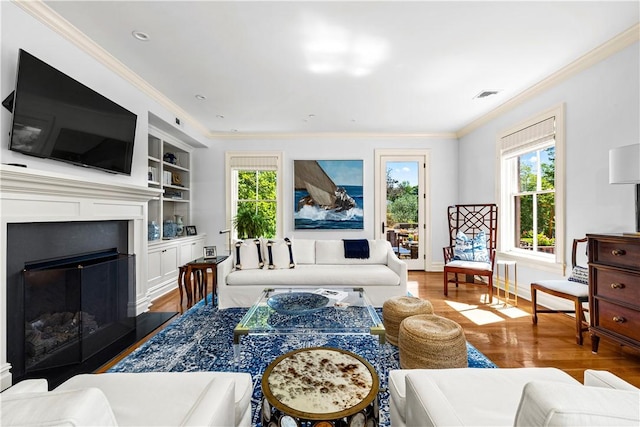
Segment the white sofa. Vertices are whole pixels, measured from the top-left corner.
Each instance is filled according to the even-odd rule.
[[[462,368],[458,369],[436,369],[392,370],[389,375],[390,406],[391,426],[498,426],[587,426],[606,425],[615,426],[640,425],[640,390],[609,372],[588,370],[584,373],[584,386],[561,370],[554,368],[531,368],[485,369]]]
[[[365,259],[357,258],[346,258],[343,240],[326,240],[296,239],[289,242],[294,265],[291,269],[288,247],[283,240],[274,241],[272,261],[276,268],[269,268],[269,259],[266,241],[261,241],[262,258],[265,265],[261,268],[257,268],[257,258],[253,257],[255,249],[252,245],[247,253],[254,258],[248,261],[240,258],[242,269],[236,268],[236,251],[217,267],[217,291],[219,308],[238,307],[249,307],[255,303],[263,290],[268,287],[308,287],[308,289],[334,287],[363,287],[373,305],[381,307],[386,300],[393,296],[406,295],[407,289],[407,265],[395,255],[389,242],[385,240],[368,240],[369,248],[369,257]]]
[[[206,372],[191,372],[187,373],[126,373],[84,374],[73,377],[49,392],[46,379],[25,380],[0,393],[1,426],[41,426],[45,425],[88,426],[251,426],[251,396],[253,390],[251,376],[246,373]]]

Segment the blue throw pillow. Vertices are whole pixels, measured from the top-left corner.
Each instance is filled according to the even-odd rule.
[[[572,271],[568,279],[570,281],[581,283],[587,285],[588,283],[588,268],[580,266],[575,266]]]
[[[472,261],[479,262],[490,262],[486,242],[486,235],[484,231],[480,231],[473,239],[469,239],[463,232],[459,232],[456,236],[456,242],[454,248],[454,260]]]

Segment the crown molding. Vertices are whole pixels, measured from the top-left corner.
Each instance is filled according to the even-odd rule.
[[[403,133],[401,132],[301,132],[297,133],[245,132],[224,133],[211,131],[207,136],[212,139],[284,139],[328,139],[347,138],[352,139],[356,138],[367,139],[386,139],[390,138],[403,139],[457,139],[456,132],[432,133],[408,132]]]
[[[456,133],[456,137],[460,138],[466,135],[524,102],[529,100],[565,80],[579,73],[640,40],[640,22],[596,48],[527,89],[476,120],[466,125]]]
[[[210,132],[207,128],[133,71],[92,40],[77,28],[50,8],[41,0],[12,0],[12,2],[62,36],[134,86],[146,95],[174,114],[183,121],[188,123],[205,136]]]

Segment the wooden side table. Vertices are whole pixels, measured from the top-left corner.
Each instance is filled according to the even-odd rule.
[[[261,404],[262,426],[278,425],[283,426],[377,426],[379,422],[378,411],[378,401],[379,379],[373,367],[362,357],[344,350],[326,347],[316,347],[296,350],[280,356],[268,366],[262,378],[263,398]]]
[[[191,304],[198,295],[206,300],[208,284],[209,283],[207,272],[211,269],[212,285],[212,305],[213,303],[213,296],[215,295],[217,286],[217,264],[225,260],[229,256],[218,256],[214,258],[199,258],[186,264],[180,268],[178,279],[178,285],[180,292],[180,302],[182,306],[183,296],[182,288],[184,287],[187,295],[187,304]]]

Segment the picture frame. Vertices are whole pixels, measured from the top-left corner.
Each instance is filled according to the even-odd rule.
[[[203,253],[204,259],[209,259],[216,258],[217,256],[217,251],[216,246],[204,246]]]
[[[188,236],[193,236],[197,235],[196,227],[194,225],[190,225],[185,227],[187,237]]]
[[[364,160],[345,160],[294,160],[294,208],[293,213],[295,230],[364,230],[364,187],[363,182]]]

